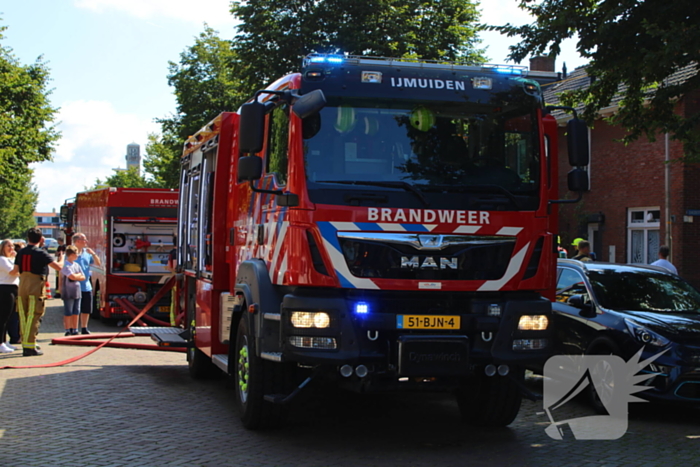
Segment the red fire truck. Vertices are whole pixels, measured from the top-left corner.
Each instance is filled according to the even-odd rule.
[[[163,345],[187,346],[190,372],[196,378],[222,371],[233,376],[243,425],[253,429],[281,423],[295,395],[314,380],[324,378],[353,391],[455,391],[463,420],[477,424],[501,426],[512,422],[527,391],[522,382],[525,367],[541,365],[551,353],[551,298],[554,293],[557,219],[557,196],[557,124],[544,105],[540,84],[557,80],[557,74],[531,72],[519,67],[467,66],[353,56],[309,55],[298,72],[284,77],[254,95],[237,113],[223,113],[187,140],[182,158],[177,251],[182,280],[178,286],[188,327],[179,335],[156,333],[152,337]],[[587,191],[587,130],[576,117],[569,124],[570,190]]]
[[[163,279],[169,274],[168,260],[175,243],[177,216],[178,190],[169,189],[120,188],[111,187],[78,193],[74,200],[68,200],[60,210],[67,243],[71,243],[71,236],[77,232],[85,233],[91,247],[101,259],[101,266],[92,265],[91,270],[91,281],[93,289],[93,314],[105,320],[120,321],[129,318],[128,312],[114,301],[122,297],[137,306],[145,304],[162,286]],[[170,311],[170,294],[167,294],[152,310],[149,316],[169,321]]]

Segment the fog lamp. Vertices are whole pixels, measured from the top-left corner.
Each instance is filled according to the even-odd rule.
[[[534,331],[539,331],[546,330],[548,325],[548,317],[545,315],[524,315],[519,318],[518,328],[519,330]]]
[[[314,349],[336,349],[337,346],[335,338],[325,337],[301,336],[291,336],[289,339],[289,343],[294,347]]]
[[[513,342],[512,349],[517,351],[524,350],[540,350],[546,348],[548,343],[547,339],[514,339]]]

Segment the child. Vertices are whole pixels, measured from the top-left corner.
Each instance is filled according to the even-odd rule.
[[[64,327],[66,336],[78,334],[78,321],[80,313],[81,291],[79,282],[86,279],[79,264],[75,262],[78,255],[77,248],[72,245],[66,247],[64,265],[61,271],[61,296],[64,303]]]

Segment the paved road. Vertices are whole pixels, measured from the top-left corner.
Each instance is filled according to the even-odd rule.
[[[271,432],[246,432],[236,417],[231,380],[199,382],[189,379],[184,354],[107,348],[68,366],[40,369],[0,370],[0,464],[4,466],[299,466],[625,466],[700,465],[700,411],[694,409],[661,407],[648,404],[632,404],[628,434],[616,441],[554,441],[543,432],[548,423],[540,403],[525,401],[519,417],[509,428],[488,430],[465,427],[460,423],[454,402],[443,396],[358,397],[353,395],[312,393],[293,411],[287,427]],[[62,335],[60,300],[51,300],[40,338],[46,355],[24,359],[20,354],[0,355],[0,365],[50,363],[83,353],[86,348],[48,345],[51,339]],[[92,331],[115,331],[100,323],[92,323]]]

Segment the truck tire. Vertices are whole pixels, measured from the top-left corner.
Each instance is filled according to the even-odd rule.
[[[203,351],[193,347],[187,348],[187,355],[188,367],[190,375],[193,379],[201,380],[210,379],[221,377],[223,373],[221,371]]]
[[[476,426],[487,427],[503,427],[512,423],[518,414],[522,400],[522,395],[517,385],[511,378],[496,375],[489,377],[482,373],[465,381],[456,394],[460,412],[463,422]]]
[[[274,363],[265,361],[256,356],[255,342],[246,320],[243,316],[239,321],[237,330],[234,356],[235,360],[232,365],[236,396],[242,422],[244,427],[250,430],[276,427],[282,425],[286,419],[289,409],[287,405],[275,404],[264,400],[265,394],[276,394],[284,390],[284,375],[283,368],[276,368]]]

